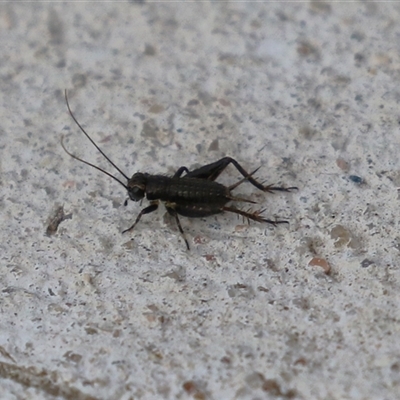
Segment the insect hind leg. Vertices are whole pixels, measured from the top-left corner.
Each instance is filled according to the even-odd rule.
[[[249,181],[252,185],[265,192],[282,191],[286,192],[290,192],[292,190],[296,190],[299,188],[295,187],[291,187],[287,188],[283,187],[279,187],[271,185],[265,186],[252,177],[252,175],[259,169],[257,169],[252,173],[249,174],[236,160],[230,157],[225,157],[227,165],[231,162],[237,170],[245,177],[245,180]]]
[[[189,171],[187,167],[183,166],[181,167],[177,170],[173,176],[175,178],[180,178],[183,172],[189,173]]]
[[[261,210],[253,212],[248,212],[238,209],[234,207],[224,206],[222,211],[226,211],[238,214],[249,220],[253,220],[262,223],[267,223],[271,224],[275,226],[279,224],[283,224],[284,223],[288,224],[289,222],[285,220],[270,220],[262,217],[261,214],[262,214],[264,210]]]
[[[214,181],[225,169],[229,165],[231,158],[229,157],[225,157],[215,162],[204,166],[203,166],[187,173],[186,177],[193,178],[209,180]],[[183,168],[182,166],[177,172]]]
[[[209,180],[214,181],[226,168],[229,164],[233,164],[233,165],[242,175],[245,179],[232,188],[237,186],[246,180],[250,182],[252,185],[265,192],[281,191],[288,192],[292,190],[297,190],[297,187],[291,187],[287,188],[270,185],[266,186],[259,182],[251,176],[254,172],[249,174],[236,160],[230,157],[225,157],[215,162],[186,173],[186,177]],[[183,167],[181,167],[176,174],[180,173],[179,177],[183,172],[188,170]]]
[[[226,169],[229,164],[233,164],[238,171],[242,174],[245,179],[261,190],[264,190],[265,188],[262,184],[258,182],[250,176],[257,171],[249,174],[236,160],[230,157],[225,157],[215,162],[207,165],[206,165],[188,173],[186,176],[196,178],[211,180],[213,181]]]
[[[237,187],[244,182],[248,180],[253,175],[261,168],[261,166],[257,168],[247,176],[243,178],[234,184],[228,187],[229,191],[231,191]]]

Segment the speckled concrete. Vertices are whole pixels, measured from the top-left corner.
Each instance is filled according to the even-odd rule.
[[[0,69],[0,202],[1,216],[0,379],[1,399],[188,399],[397,399],[400,392],[400,274],[399,267],[400,107],[400,4],[288,3],[109,3],[2,4],[0,8],[1,54]],[[122,234],[146,203],[123,203],[128,195],[118,183],[71,158],[60,147],[61,134],[69,150],[115,174],[78,129],[67,112],[62,89],[68,88],[71,106],[79,120],[123,172],[173,173],[180,165],[194,168],[230,154],[250,170],[262,165],[257,177],[268,182],[300,187],[297,193],[265,194],[245,183],[234,192],[260,202],[269,218],[290,218],[290,226],[246,225],[234,215],[181,220],[193,251],[187,252],[180,234],[163,209],[144,217],[133,233]],[[231,166],[219,180],[228,185],[241,177]]]

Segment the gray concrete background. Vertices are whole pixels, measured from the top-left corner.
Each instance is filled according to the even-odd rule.
[[[395,3],[165,3],[12,3],[0,5],[1,56],[0,61],[1,236],[0,359],[0,385],[3,399],[220,399],[397,399],[400,392],[399,152],[400,94],[400,5]],[[164,209],[144,217],[134,232],[122,235],[141,209],[137,202],[122,206],[127,196],[123,188],[109,178],[67,156],[59,144],[63,133],[69,150],[115,174],[76,127],[67,112],[62,89],[69,89],[71,106],[80,121],[120,168],[130,175],[137,171],[172,174],[179,166],[196,167],[230,154],[250,170],[262,164],[257,176],[269,183],[299,186],[298,193],[267,195],[245,183],[235,192],[259,201],[269,217],[290,218],[290,225],[273,228],[254,223],[249,227],[231,214],[199,220],[181,218],[193,251],[187,252],[175,224],[166,217]],[[67,217],[54,232],[45,233],[57,208],[63,205]],[[229,185],[240,176],[231,166],[219,180]]]

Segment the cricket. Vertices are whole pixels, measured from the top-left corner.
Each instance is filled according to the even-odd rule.
[[[265,186],[252,177],[261,168],[259,167],[249,173],[234,159],[230,157],[224,157],[217,161],[200,167],[191,171],[184,166],[179,167],[173,176],[135,172],[130,179],[101,149],[89,135],[77,120],[72,111],[68,99],[67,90],[64,91],[65,99],[69,114],[81,131],[106,160],[126,179],[126,183],[100,167],[78,157],[66,149],[63,136],[61,140],[61,145],[66,153],[74,159],[100,171],[113,179],[126,189],[131,200],[135,202],[141,201],[145,198],[149,201],[149,205],[141,210],[132,225],[121,233],[132,231],[144,215],[151,213],[157,210],[161,201],[168,212],[174,219],[189,251],[190,247],[180,222],[179,216],[191,218],[202,218],[226,212],[234,213],[241,216],[249,222],[250,220],[274,225],[287,224],[287,220],[271,220],[263,217],[264,209],[253,211],[249,210],[245,211],[227,203],[234,202],[256,204],[254,201],[233,195],[232,191],[246,181],[250,183],[258,189],[264,192],[273,193],[277,191],[282,192],[290,192],[297,189],[297,187],[279,187],[272,185]],[[225,186],[215,181],[218,177],[231,163],[244,178],[229,186]]]

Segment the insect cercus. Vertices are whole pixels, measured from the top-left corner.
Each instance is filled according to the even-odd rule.
[[[168,213],[174,217],[180,232],[184,239],[188,250],[191,250],[181,225],[178,215],[192,218],[205,217],[221,213],[225,211],[235,213],[247,219],[276,225],[289,222],[282,220],[269,220],[260,215],[266,210],[250,211],[245,211],[226,204],[232,201],[256,204],[254,201],[235,196],[231,192],[246,180],[260,190],[271,193],[275,191],[287,192],[298,189],[294,187],[279,187],[271,185],[265,186],[252,177],[260,167],[249,173],[234,159],[230,157],[225,157],[215,162],[190,171],[184,166],[180,167],[172,177],[159,174],[155,175],[137,172],[130,178],[110,160],[78,122],[71,110],[67,95],[67,90],[65,90],[65,98],[68,110],[72,118],[83,133],[112,166],[127,180],[126,184],[108,172],[95,165],[76,156],[66,149],[62,137],[61,144],[66,153],[73,158],[102,172],[121,184],[127,191],[130,199],[136,202],[146,197],[150,204],[141,210],[132,226],[122,232],[123,233],[133,230],[143,215],[156,211],[160,201],[164,203]],[[229,187],[214,181],[222,173],[230,163],[239,171],[243,178]]]

